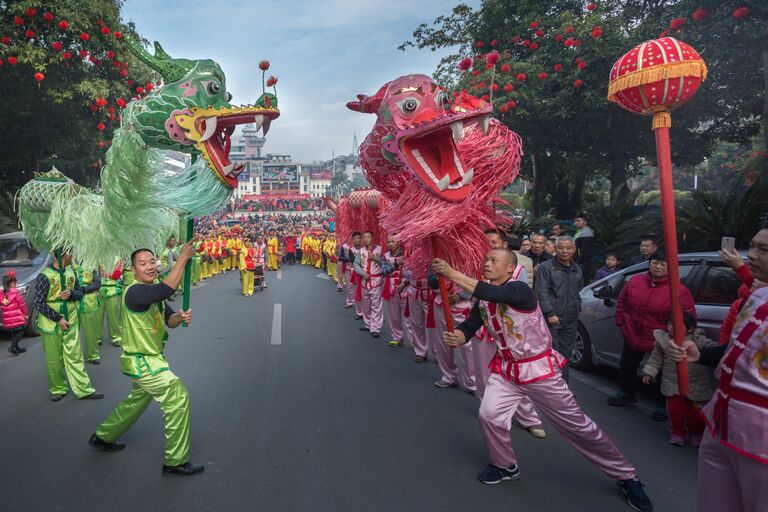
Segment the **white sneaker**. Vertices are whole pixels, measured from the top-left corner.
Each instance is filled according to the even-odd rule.
[[[444,389],[449,388],[458,387],[458,385],[454,383],[450,383],[445,381],[441,379],[442,380],[435,381],[434,384],[436,387]]]
[[[541,439],[547,438],[546,437],[546,433],[545,431],[541,425],[536,425],[528,428],[529,433],[534,437]]]

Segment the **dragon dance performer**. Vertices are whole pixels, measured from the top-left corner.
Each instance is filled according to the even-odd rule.
[[[325,240],[317,237],[315,244],[315,260],[314,265],[316,269],[322,268],[324,249]]]
[[[256,252],[249,238],[246,238],[242,249],[239,253],[239,268],[241,276],[242,290],[243,296],[252,296],[254,292],[254,272],[256,268]]]
[[[528,395],[565,439],[595,466],[617,482],[633,509],[641,511],[652,511],[652,505],[631,463],[623,456],[599,426],[582,411],[559,371],[565,362],[565,358],[552,349],[552,338],[533,291],[524,283],[509,279],[517,266],[516,255],[507,249],[494,248],[487,253],[482,276],[490,282],[478,281],[455,270],[442,259],[433,259],[432,268],[435,273],[442,274],[478,299],[466,320],[453,331],[443,333],[443,341],[452,348],[464,344],[484,325],[496,341],[497,351],[492,363],[492,373],[480,406],[479,417],[486,446],[490,456],[490,463],[477,477],[482,483],[490,484],[519,479],[519,471],[509,432],[513,416],[522,398]]]
[[[80,284],[84,286],[84,293],[79,302],[78,313],[79,324],[82,328],[85,347],[85,359],[89,362],[96,365],[100,364],[100,348],[103,336],[104,310],[100,293],[101,285],[101,276],[98,271],[88,272],[79,266],[73,266]]]
[[[116,442],[140,417],[152,399],[158,402],[163,412],[165,427],[165,458],[162,473],[182,475],[193,475],[201,472],[206,468],[189,462],[190,434],[189,396],[186,388],[180,379],[171,371],[163,353],[164,347],[168,337],[166,327],[177,328],[182,322],[191,323],[191,310],[174,312],[165,302],[175,291],[183,277],[185,265],[191,258],[195,250],[190,242],[182,246],[178,259],[168,275],[159,284],[153,284],[157,273],[154,254],[148,249],[137,249],[131,256],[132,268],[137,281],[126,289],[123,298],[123,315],[124,325],[121,361],[122,372],[132,378],[132,391],[103,422],[89,440],[91,446],[102,451],[111,452],[122,450],[126,445]]]
[[[270,230],[270,237],[267,244],[268,248],[268,264],[267,266],[268,270],[274,271],[279,269],[278,254],[279,246],[279,242],[275,230]]]
[[[361,248],[361,240],[362,236],[360,232],[356,231],[351,234],[352,245],[347,244],[343,244],[342,260],[345,265],[347,274],[346,279],[347,284],[346,293],[346,302],[344,308],[355,308],[355,319],[363,319],[361,306],[359,302],[355,300],[357,285],[359,278],[357,273],[354,269],[354,262],[358,259]]]
[[[327,273],[332,281],[338,283],[339,278],[337,265],[338,259],[336,255],[336,242],[334,238],[328,237],[326,240],[324,250],[327,262]]]
[[[702,411],[707,428],[698,454],[698,512],[756,512],[765,510],[768,497],[768,439],[765,435],[768,418],[768,284],[768,223],[764,223],[752,240],[747,256],[749,269],[754,279],[754,289],[743,302],[729,341],[726,345],[710,348],[698,348],[693,341],[685,341],[681,347],[671,343],[669,354],[678,361],[687,355],[688,361],[717,367],[716,374],[719,378],[719,385],[714,397]]]
[[[110,343],[116,347],[120,345],[122,329],[122,323],[119,310],[121,299],[124,278],[123,265],[123,260],[118,260],[117,264],[110,274],[104,274],[101,279],[102,287],[101,292],[103,303],[103,307],[108,327]]]
[[[402,271],[404,279],[403,285],[406,292],[406,303],[404,315],[405,319],[405,327],[408,334],[408,338],[414,350],[416,356],[413,362],[420,363],[425,362],[428,358],[427,321],[429,317],[428,310],[430,303],[430,290],[426,279],[413,279],[413,272],[406,259],[405,266]]]
[[[360,330],[369,331],[373,337],[379,337],[383,324],[383,310],[381,288],[383,284],[381,264],[381,247],[375,244],[372,231],[364,231],[363,236],[363,246],[353,264],[354,270],[358,275],[358,279],[355,299],[361,306],[364,325]]]
[[[38,311],[37,326],[41,334],[46,360],[46,367],[51,401],[59,401],[68,393],[67,381],[78,399],[101,399],[104,395],[95,391],[86,372],[79,336],[77,303],[83,298],[84,292],[71,265],[71,256],[65,253],[61,258],[62,271],[57,260],[47,267],[37,276],[35,284],[36,299],[35,306]],[[64,276],[64,288],[60,274]]]
[[[401,269],[405,262],[402,247],[392,234],[387,239],[387,250],[382,260],[382,274],[386,277],[382,291],[382,297],[387,303],[387,317],[389,330],[392,338],[388,346],[397,347],[403,345],[403,317],[406,300],[401,287],[403,280]]]

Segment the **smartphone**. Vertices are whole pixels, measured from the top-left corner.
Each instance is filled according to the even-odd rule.
[[[722,237],[721,244],[721,249],[724,250],[733,251],[735,248],[735,238],[731,237]]]

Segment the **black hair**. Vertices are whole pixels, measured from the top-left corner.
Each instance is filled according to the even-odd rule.
[[[374,233],[371,231],[369,230],[365,230],[363,234],[371,234],[373,237]]]
[[[11,288],[11,284],[16,281],[15,277],[12,278],[12,276],[8,274],[4,274],[2,278],[2,286],[4,290],[4,291],[8,292]]]
[[[351,236],[353,237],[357,236],[361,236],[361,232],[357,231],[353,231],[355,232],[352,232]]]
[[[611,257],[611,256],[615,258],[617,261],[621,261],[620,255],[616,252],[610,251],[612,252],[608,252],[605,254],[605,258]]]
[[[696,317],[692,314],[688,312],[683,312],[683,322],[687,332],[688,331],[697,327],[697,321]],[[667,322],[672,323],[673,321],[673,315],[669,315]]]
[[[667,260],[666,255],[664,251],[658,250],[652,254],[648,260],[649,262],[654,261],[659,261],[666,262]]]
[[[588,222],[589,219],[588,218],[586,214],[587,213],[581,212],[577,214],[575,218],[580,218]]]
[[[513,251],[517,251],[521,249],[522,245],[522,240],[519,235],[514,233],[510,233],[512,234],[507,235],[506,240],[507,240],[508,248]]]
[[[646,236],[642,238],[641,237],[641,242],[645,241],[649,241],[653,243],[654,245],[658,246],[658,240],[655,238],[651,236]]]
[[[139,253],[144,252],[148,252],[154,256],[155,256],[154,252],[151,250],[147,248],[139,248],[131,253],[131,258],[130,256],[131,264],[134,265],[135,263],[135,258]]]
[[[498,235],[503,237],[504,236],[502,230],[501,230],[498,228],[489,228],[484,230],[484,234],[498,234]]]

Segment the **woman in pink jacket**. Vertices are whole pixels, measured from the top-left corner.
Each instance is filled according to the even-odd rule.
[[[26,349],[20,347],[19,342],[23,335],[29,315],[27,306],[22,295],[16,288],[16,280],[15,271],[12,270],[3,275],[2,282],[2,288],[0,291],[0,311],[3,321],[3,327],[11,332],[11,344],[8,351],[15,356],[26,351]]]
[[[644,356],[652,351],[655,344],[653,332],[657,329],[666,329],[667,321],[671,314],[671,301],[667,263],[665,255],[661,252],[656,252],[649,260],[649,272],[633,276],[622,289],[618,300],[615,319],[624,339],[624,344],[620,361],[620,391],[608,399],[608,405],[619,406],[631,405],[637,403],[635,392],[638,367]],[[681,285],[680,299],[683,310],[696,317],[695,304],[691,293],[685,286]],[[665,411],[660,407],[651,417],[662,422],[667,419]]]

